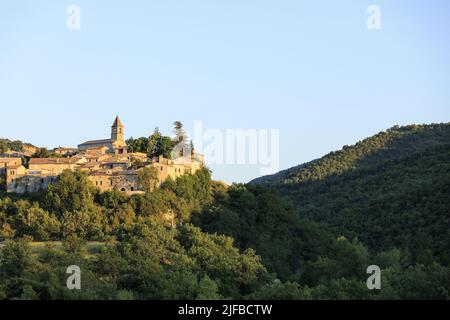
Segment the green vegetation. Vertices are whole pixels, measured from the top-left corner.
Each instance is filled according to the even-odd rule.
[[[318,222],[337,236],[342,235],[351,238],[358,237],[371,249],[376,251],[402,248],[409,251],[415,262],[430,262],[435,260],[449,266],[450,257],[450,124],[441,125],[396,127],[337,152],[332,153],[314,162],[302,167],[292,169],[273,177],[266,177],[253,183],[261,182],[266,186],[276,188],[283,195],[293,202],[300,212],[301,217]]]
[[[181,150],[186,146],[188,139],[184,130],[181,122],[177,121],[173,123],[174,129],[175,138],[173,140],[171,137],[162,135],[159,130],[159,128],[155,128],[154,132],[147,138],[146,137],[142,137],[135,139],[131,137],[131,138],[126,141],[128,146],[128,152],[137,152],[146,153],[150,158],[157,157],[161,155],[168,159],[172,158],[172,152],[174,148],[178,145]]]
[[[445,125],[397,127],[317,160],[270,177],[265,177],[247,185],[224,186],[211,180],[211,173],[205,168],[194,174],[167,181],[159,188],[154,188],[152,171],[144,171],[139,181],[146,186],[146,193],[130,196],[117,190],[101,193],[91,185],[83,173],[66,170],[45,193],[24,196],[0,194],[0,299],[436,299],[450,299],[450,143],[450,125]],[[66,289],[66,267],[77,264],[82,270],[82,291]],[[382,290],[368,291],[366,269],[370,264],[382,267]],[[156,134],[144,143],[147,153],[161,140]]]
[[[156,188],[159,182],[156,169],[152,168],[145,167],[138,171],[138,180],[139,184],[145,192],[150,192]]]
[[[61,158],[64,157],[60,154],[55,153],[50,151],[46,148],[38,148],[35,153],[30,157],[35,158]]]

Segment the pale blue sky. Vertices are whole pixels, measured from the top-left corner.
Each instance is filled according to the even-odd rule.
[[[120,115],[126,127],[126,136],[147,136],[157,125],[166,133],[170,133],[172,121],[181,120],[189,129],[195,120],[201,120],[206,128],[280,128],[281,139],[280,170],[316,158],[397,124],[450,122],[450,2],[445,0],[341,0],[176,0],[121,1],[89,0],[59,1],[55,0],[0,2],[0,136],[27,141],[42,146],[75,146],[84,140],[108,137],[110,126],[116,114]],[[246,181],[260,175],[258,166],[212,166],[215,178],[227,181]],[[66,9],[71,3],[81,7],[81,31],[69,31],[66,26]],[[382,11],[382,29],[378,31],[367,30],[367,9],[370,4],[379,5]]]

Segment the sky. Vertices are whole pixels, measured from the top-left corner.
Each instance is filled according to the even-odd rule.
[[[200,120],[204,129],[222,133],[235,129],[279,131],[279,170],[312,160],[396,125],[450,122],[450,2],[445,0],[328,0],[156,0],[139,1],[69,0],[0,1],[0,137],[19,139],[44,147],[75,146],[86,140],[108,138],[114,117],[119,114],[125,126],[126,137],[148,136],[156,126],[165,134],[171,134],[173,121],[180,120],[192,136],[195,122]],[[261,162],[238,164],[226,160],[224,164],[210,163],[214,178],[228,182],[246,182],[263,174]],[[366,11],[371,4],[380,8],[381,29],[368,29],[367,22],[371,15]],[[80,7],[80,29],[72,30],[67,26],[69,5]]]

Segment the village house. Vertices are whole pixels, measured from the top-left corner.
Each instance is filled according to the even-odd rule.
[[[144,162],[148,161],[148,158],[147,154],[139,152],[134,152],[132,153],[128,153],[127,156],[129,161],[138,160],[136,161]]]
[[[26,169],[23,165],[18,166],[8,167],[6,176],[7,190],[8,193],[17,193],[21,194],[26,193],[32,193],[47,189],[50,184],[56,180],[57,176],[50,171],[42,170],[44,171],[34,171]]]
[[[51,174],[58,175],[62,173],[66,169],[70,170],[74,170],[82,164],[86,163],[87,159],[75,157],[70,158],[31,158],[29,162],[28,167],[29,171],[40,172],[50,172]]]
[[[6,178],[7,188],[7,192],[12,193],[28,193],[36,192],[47,189],[48,185],[56,180],[57,176],[61,174],[65,170],[74,170],[84,163],[86,163],[86,160],[82,158],[31,158],[28,164],[28,169],[21,165],[7,167]]]
[[[157,157],[153,158],[151,163],[152,164],[148,165],[156,170],[159,183],[163,183],[166,179],[170,178],[175,179],[183,175],[188,174],[192,174],[201,169],[203,165],[203,158],[196,161],[195,156],[196,155],[192,155],[191,161],[186,161],[186,158],[182,158],[178,160],[167,159],[162,156]]]
[[[137,170],[99,170],[91,173],[88,177],[95,187],[97,187],[101,192],[110,191],[116,189],[129,194],[139,193],[143,192],[140,189],[138,182],[138,175]]]
[[[59,155],[66,156],[70,156],[75,155],[78,151],[77,149],[73,148],[62,147],[58,147],[53,150],[54,153]]]
[[[107,158],[102,161],[100,165],[102,169],[114,169],[118,168],[125,169],[129,168],[131,164],[131,162],[128,157],[124,157],[116,156],[114,155]]]
[[[6,168],[9,167],[15,166],[22,165],[22,158],[18,157],[0,157],[0,175],[5,175],[6,173]]]

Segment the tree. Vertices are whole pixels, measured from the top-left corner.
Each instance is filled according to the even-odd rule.
[[[37,204],[32,207],[28,209],[24,212],[20,212],[17,218],[20,219],[20,226],[23,226],[19,230],[20,234],[25,235],[30,235],[35,239],[41,241],[47,241],[51,239],[58,239],[59,234],[60,230],[60,223],[56,216],[41,208],[40,209]]]
[[[25,145],[22,141],[18,140],[12,141],[7,140],[10,151],[11,150],[18,152],[22,151],[24,145]]]
[[[161,155],[165,158],[170,159],[172,158],[172,151],[176,144],[176,141],[172,140],[170,137],[166,136],[160,136],[156,143],[154,156],[156,156],[156,157]]]
[[[157,172],[155,168],[151,167],[145,167],[143,168],[142,168],[137,171],[138,175],[138,183],[141,189],[146,192],[150,192],[156,188],[159,182]]]
[[[142,137],[135,139],[132,137],[126,141],[126,142],[128,146],[128,151],[131,152],[139,152],[146,153],[148,148],[148,139],[144,137]]]
[[[249,293],[265,283],[269,278],[266,268],[261,263],[261,259],[251,248],[241,253],[239,249],[234,246],[234,242],[232,238],[217,234],[213,235],[202,233],[200,229],[188,224],[179,227],[178,240],[185,249],[188,255],[193,258],[196,264],[202,270],[213,280],[217,283],[220,293],[226,297],[238,297]]]
[[[188,143],[188,139],[182,123],[179,121],[175,121],[174,123],[175,145],[172,151],[172,158],[184,157],[188,157],[191,153],[191,149],[190,148],[191,144]]]
[[[0,140],[0,154],[6,153],[9,149],[7,142],[4,140]]]
[[[21,239],[19,240],[7,240],[4,242],[4,246],[0,251],[0,279],[5,279],[13,277],[18,277],[22,275],[32,264],[32,258],[30,249],[28,244],[25,240]]]
[[[187,174],[179,177],[175,180],[170,179],[166,180],[162,186],[162,188],[173,192],[176,196],[185,200],[190,206],[192,211],[200,211],[205,206],[211,203],[212,199],[211,180],[211,172],[206,168],[202,168],[202,169],[193,174]]]
[[[49,157],[56,158],[60,158],[63,156],[50,151],[46,148],[38,148],[36,152],[32,155],[32,158],[51,158]]]
[[[157,146],[158,142],[161,138],[162,136],[160,132],[158,127],[156,127],[153,132],[148,139],[147,153],[149,157],[153,157],[158,155]]]
[[[93,188],[85,173],[80,171],[64,170],[62,174],[58,176],[58,178],[56,182],[49,186],[46,194],[45,201],[46,206],[50,211],[54,211],[61,217],[66,212],[72,212],[88,210],[94,206],[93,197]]]
[[[174,133],[176,136],[176,140],[178,143],[183,141],[186,140],[186,133],[184,129],[183,130],[183,125],[180,121],[176,121],[173,123],[174,127]]]
[[[2,175],[0,175],[0,192],[2,192],[6,191],[6,178]]]
[[[278,280],[266,285],[262,287],[258,290],[250,294],[246,299],[255,300],[308,300],[312,299],[311,295],[311,291],[308,287],[302,288],[299,283],[293,282],[289,282],[283,283]]]

